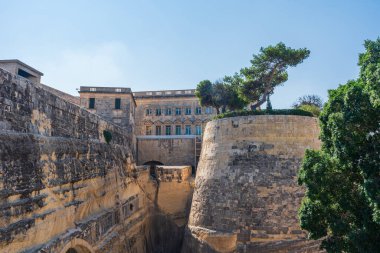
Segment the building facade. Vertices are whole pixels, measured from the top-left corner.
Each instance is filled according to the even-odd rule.
[[[133,94],[137,104],[136,111],[136,116],[135,120],[136,124],[135,135],[140,136],[152,135],[155,136],[170,136],[174,135],[178,136],[185,135],[194,135],[201,136],[206,123],[215,115],[215,110],[211,107],[202,107],[194,93],[195,89],[190,89],[188,90],[178,90],[152,91],[134,92]]]
[[[123,127],[127,129],[132,133],[134,132],[136,103],[130,88],[101,87],[97,87],[81,86],[79,91],[80,97],[80,105],[88,110],[93,113],[98,115],[107,120],[115,124]]]
[[[148,91],[132,92],[130,88],[114,87],[97,87],[81,86],[79,91],[80,95],[80,105],[92,112],[99,115],[107,120],[130,130],[136,138],[136,147],[137,161],[138,165],[148,164],[165,165],[190,165],[195,168],[197,164],[201,149],[201,136],[207,122],[211,120],[216,114],[216,110],[211,107],[203,107],[200,105],[194,89],[182,90]]]

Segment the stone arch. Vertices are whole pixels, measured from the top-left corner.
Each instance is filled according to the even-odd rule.
[[[155,166],[160,165],[165,165],[159,161],[155,161],[153,160],[151,161],[146,162],[142,165],[148,165],[153,166],[151,165]]]
[[[157,178],[157,174],[156,167],[161,165],[165,165],[164,164],[158,161],[147,161],[149,162],[145,162],[144,165],[146,165],[150,166],[149,173],[150,171],[151,178],[152,176],[155,180]]]
[[[65,247],[59,252],[62,253],[95,253],[94,249],[92,247],[88,242],[82,239],[78,238],[75,238],[65,245]]]

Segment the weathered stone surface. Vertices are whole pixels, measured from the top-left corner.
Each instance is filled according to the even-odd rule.
[[[152,161],[162,163],[163,165],[174,166],[190,165],[195,166],[196,153],[195,148],[195,137],[191,138],[186,138],[180,137],[176,138],[174,136],[170,138],[137,138],[137,164],[142,165]]]
[[[304,191],[296,182],[296,177],[305,149],[310,148],[319,148],[317,119],[308,117],[296,116],[248,116],[213,121],[208,124],[204,135],[202,152],[195,183],[195,187],[188,227],[186,232],[183,253],[193,252],[318,252],[318,243],[306,241],[306,233],[299,228],[297,217],[297,213]]]
[[[177,195],[184,200],[177,200],[177,206],[172,213],[166,213],[162,210],[173,210],[168,207],[160,208],[160,203],[166,203],[156,182],[151,178],[148,167],[135,168],[133,137],[128,130],[108,122],[39,86],[0,69],[0,252],[32,252],[67,253],[71,248],[79,252],[142,252],[173,252],[181,247],[184,223],[176,223],[179,218],[186,219],[186,205],[191,197],[190,180],[166,182],[168,189],[172,183],[176,189],[187,188],[187,194]],[[112,133],[112,140],[110,144],[105,143],[102,130],[107,130]],[[178,173],[173,170],[173,175],[184,178],[186,173]]]

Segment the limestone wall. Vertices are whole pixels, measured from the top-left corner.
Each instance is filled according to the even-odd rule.
[[[173,220],[179,227],[183,227],[187,222],[187,218],[189,213],[189,209],[191,202],[193,190],[193,185],[192,170],[191,166],[158,166],[156,170],[157,179],[159,183],[157,202],[158,206],[163,210],[163,213],[170,214]]]
[[[297,174],[305,149],[309,148],[318,149],[320,145],[318,138],[319,132],[317,118],[297,116],[249,116],[217,120],[208,123],[204,134],[202,151],[195,182],[195,188],[189,220],[189,224],[185,237],[185,243],[182,252],[317,252],[319,244],[305,240],[306,236],[305,232],[300,229],[297,218],[297,211],[304,193],[303,189],[297,185]]]
[[[43,87],[45,89],[51,93],[70,102],[71,103],[78,105],[80,105],[80,97],[71,95],[56,89],[46,85],[39,83],[39,86]]]
[[[137,138],[137,164],[142,165],[151,161],[156,161],[168,166],[188,165],[195,166],[195,136],[192,137],[188,136],[175,136],[167,137],[163,136],[159,137],[149,136],[141,136]]]
[[[65,253],[70,249],[74,249],[78,252],[112,252],[119,253],[171,252],[180,245],[183,236],[169,233],[180,227],[156,206],[158,186],[151,178],[146,168],[135,168],[131,133],[126,130],[99,117],[79,107],[39,86],[0,69],[0,253],[28,252]],[[103,136],[103,129],[112,133],[112,140],[110,144],[106,143]]]

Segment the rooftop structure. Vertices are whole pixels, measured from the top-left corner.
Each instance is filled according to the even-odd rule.
[[[134,97],[137,98],[157,98],[162,97],[160,98],[169,97],[194,97],[195,95],[195,89],[189,89],[185,90],[170,90],[150,91],[145,91],[133,92]]]
[[[0,68],[2,68],[13,74],[20,76],[29,80],[36,83],[40,83],[41,82],[41,78],[43,75],[43,73],[28,65],[16,59],[10,59],[8,60],[0,60]]]

